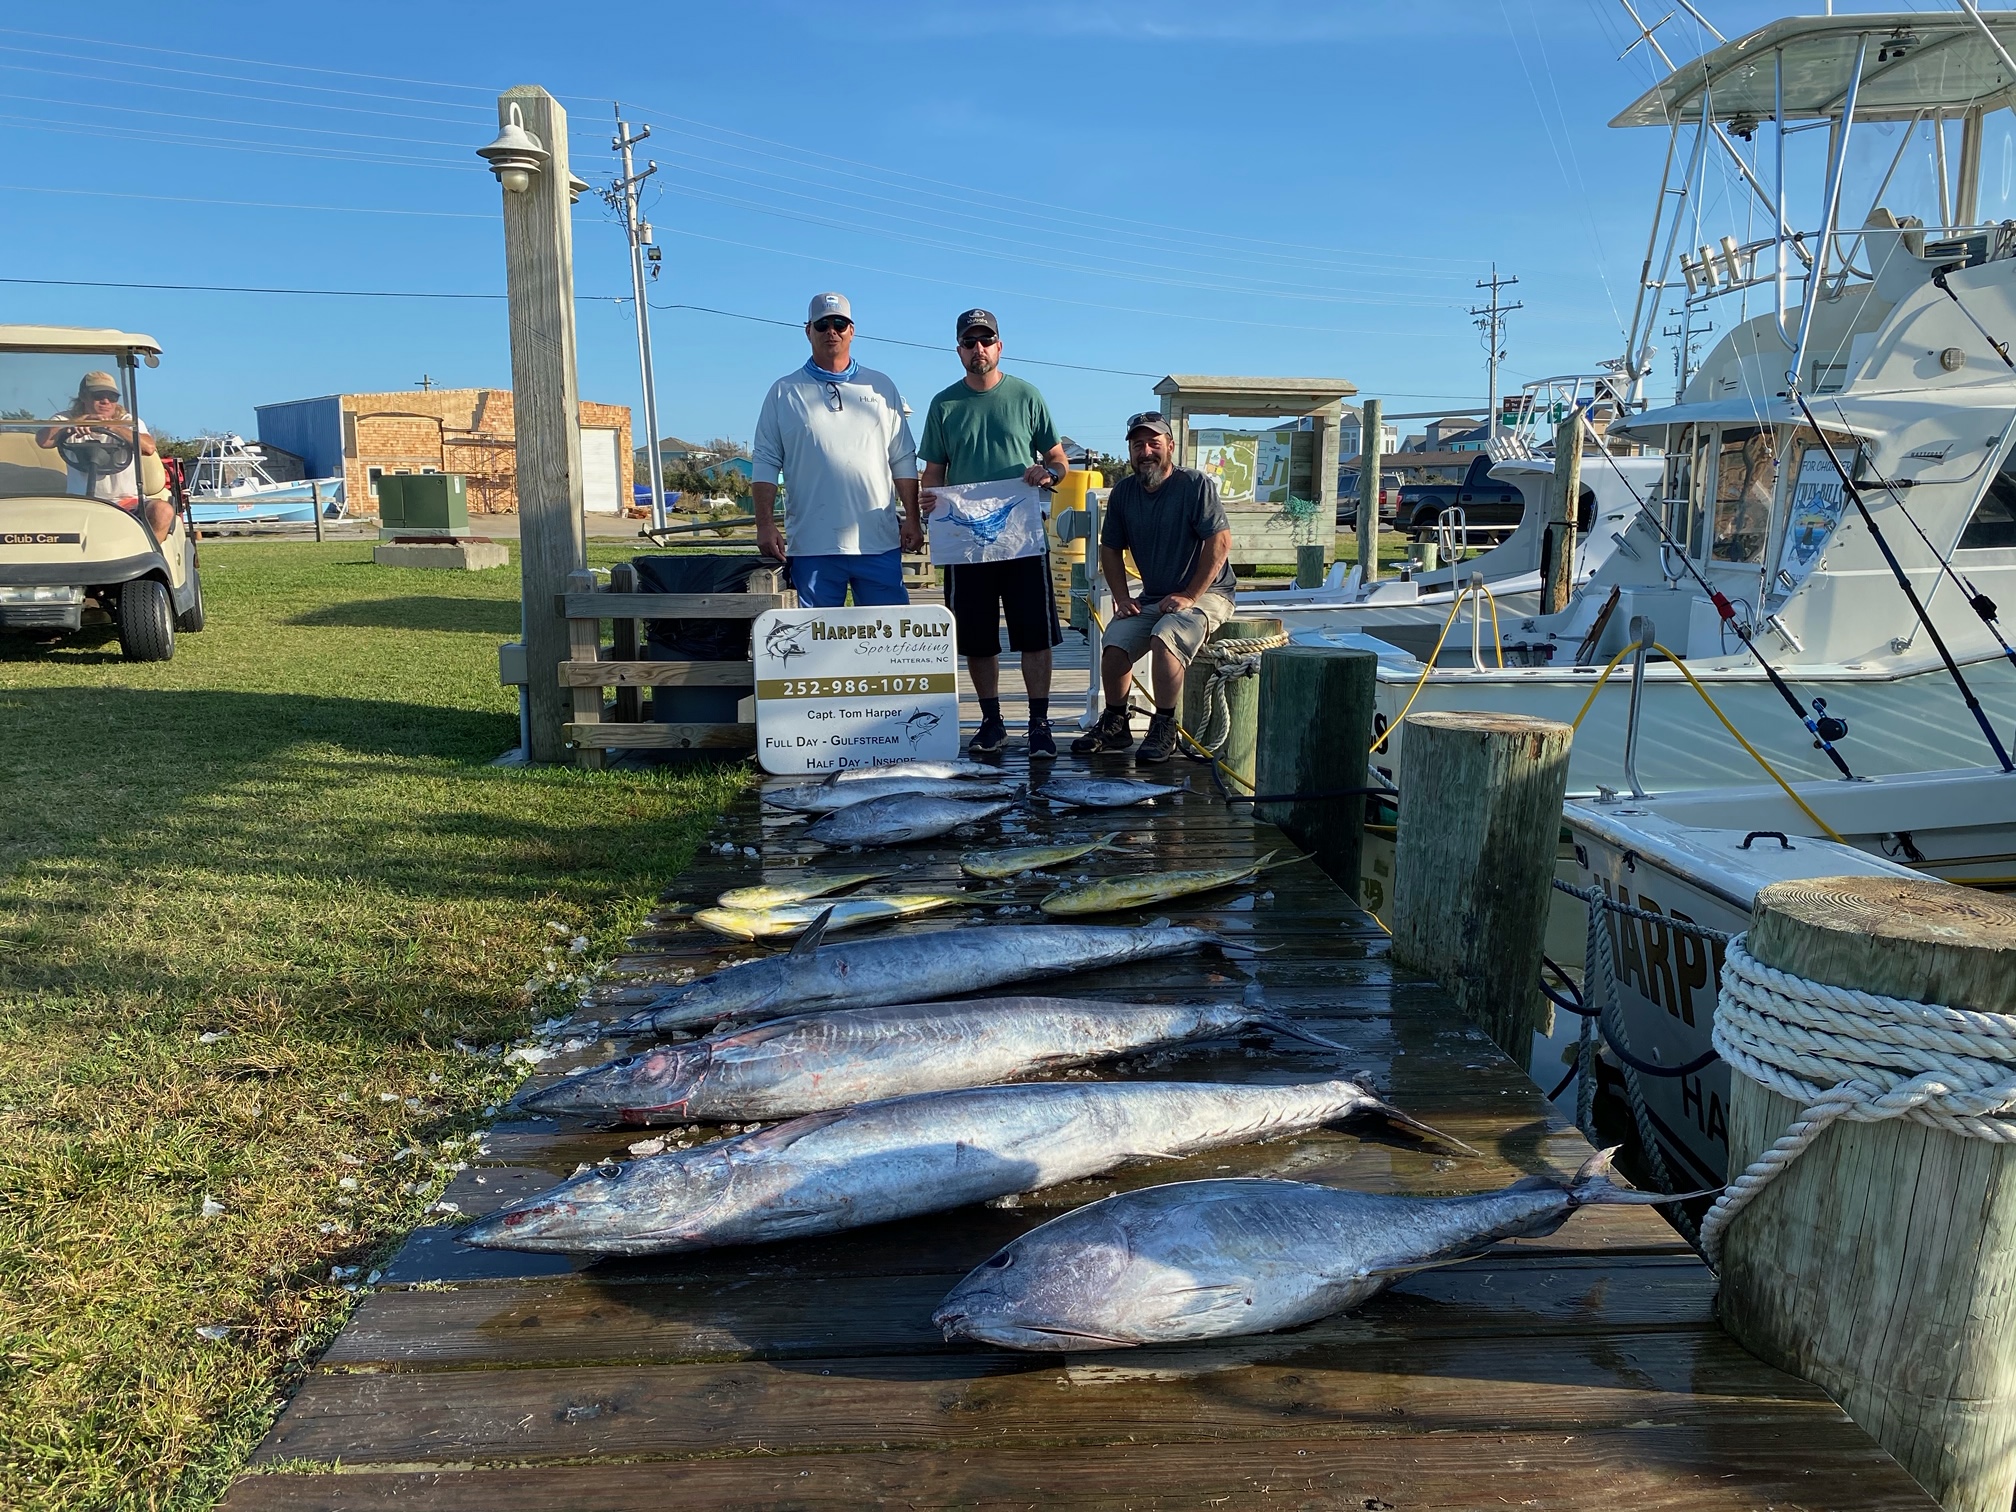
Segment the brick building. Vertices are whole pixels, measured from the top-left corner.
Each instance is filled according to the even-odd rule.
[[[259,442],[299,455],[311,477],[342,477],[352,513],[367,513],[375,507],[377,479],[388,473],[454,472],[467,474],[471,513],[516,513],[513,393],[500,389],[434,389],[333,395],[256,407]],[[628,406],[580,402],[585,507],[592,513],[617,513],[632,500],[633,465]]]

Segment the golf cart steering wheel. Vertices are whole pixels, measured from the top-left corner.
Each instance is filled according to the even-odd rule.
[[[89,477],[109,477],[125,471],[134,462],[134,445],[131,439],[113,433],[79,428],[70,432],[58,443],[57,452],[70,467]]]

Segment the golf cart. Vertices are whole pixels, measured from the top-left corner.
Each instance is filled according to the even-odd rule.
[[[149,336],[105,329],[0,324],[0,631],[73,631],[114,624],[127,660],[164,661],[173,655],[176,631],[200,631],[204,616],[195,545],[177,467],[164,465],[137,407],[137,367],[158,365],[159,345]]]

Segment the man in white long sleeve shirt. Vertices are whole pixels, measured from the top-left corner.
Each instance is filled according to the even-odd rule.
[[[773,383],[764,400],[752,448],[754,504],[759,548],[767,555],[785,559],[802,605],[819,608],[842,607],[851,589],[856,606],[908,604],[902,579],[901,552],[922,550],[915,446],[899,393],[890,377],[852,361],[853,325],[849,300],[835,292],[813,298],[805,327],[812,353],[805,365]],[[789,548],[774,516],[780,475],[789,482]]]

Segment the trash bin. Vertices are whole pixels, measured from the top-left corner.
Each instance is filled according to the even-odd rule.
[[[640,592],[695,594],[744,592],[750,574],[777,564],[757,556],[661,554],[633,558]],[[751,659],[750,618],[670,618],[645,621],[646,659],[657,661],[746,661]],[[753,691],[753,686],[652,688],[648,718],[659,723],[735,723],[740,702]]]

